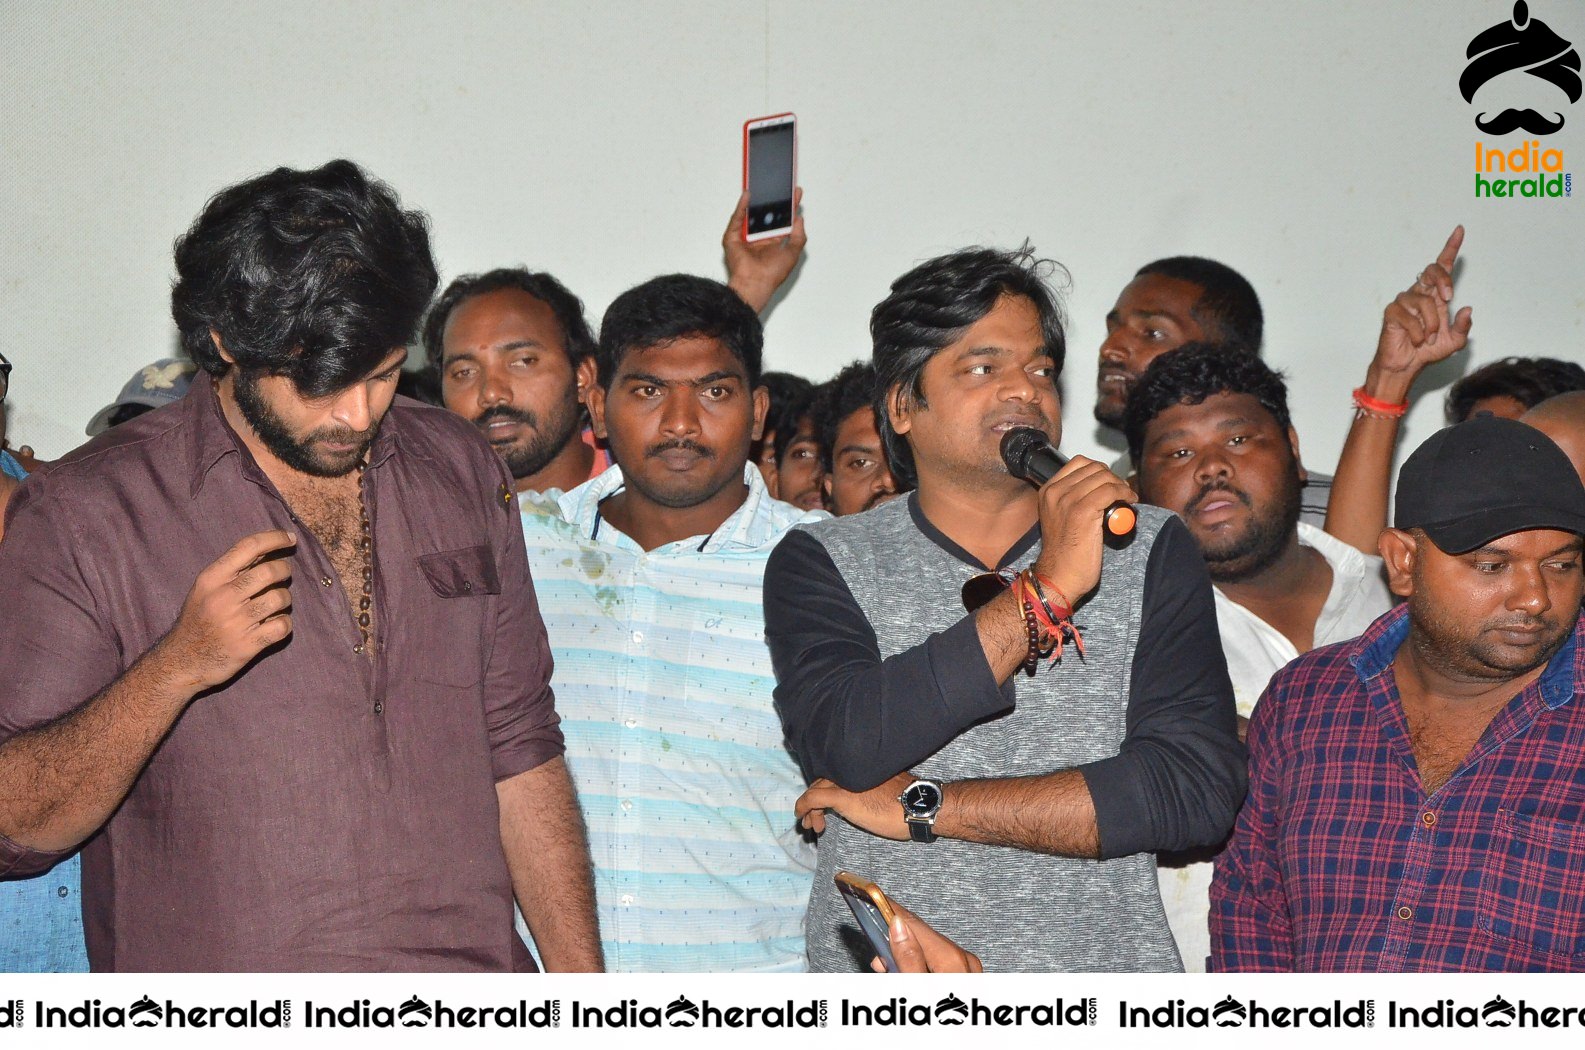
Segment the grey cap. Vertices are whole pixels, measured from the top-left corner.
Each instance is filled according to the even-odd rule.
[[[116,400],[99,411],[88,424],[85,432],[91,437],[108,430],[110,417],[123,405],[138,404],[158,408],[178,400],[186,394],[197,368],[192,362],[174,358],[164,358],[141,368],[122,389]]]

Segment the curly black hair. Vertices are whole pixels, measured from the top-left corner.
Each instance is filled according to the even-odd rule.
[[[1545,357],[1528,358],[1508,357],[1481,367],[1455,382],[1449,392],[1446,405],[1446,417],[1449,424],[1464,422],[1470,417],[1476,403],[1490,397],[1507,396],[1515,399],[1528,409],[1557,394],[1585,389],[1585,369],[1576,363]]]
[[[1124,414],[1124,430],[1132,459],[1136,465],[1140,462],[1146,428],[1164,410],[1179,405],[1196,405],[1217,394],[1229,393],[1253,396],[1285,431],[1291,424],[1284,378],[1245,346],[1223,343],[1190,342],[1169,353],[1158,356],[1147,368],[1129,395]]]
[[[519,290],[546,304],[560,325],[566,353],[574,366],[595,353],[596,345],[593,333],[586,319],[583,302],[552,275],[519,267],[511,267],[460,276],[451,282],[432,305],[424,322],[422,340],[427,360],[432,367],[439,369],[443,358],[443,337],[446,324],[454,310],[467,300],[477,296],[505,289]]]
[[[403,210],[393,190],[348,160],[335,160],[311,171],[279,168],[228,188],[211,198],[191,227],[175,243],[176,280],[171,295],[172,313],[188,356],[212,376],[223,376],[230,367],[211,338],[212,331],[241,370],[286,376],[305,397],[325,396],[365,377],[396,349],[410,343],[438,279],[430,248],[427,219],[420,212]]]
[[[1067,274],[1054,262],[1038,258],[1028,243],[1018,249],[968,248],[926,261],[893,282],[890,294],[873,309],[870,324],[876,380],[875,403],[878,425],[893,476],[908,488],[917,485],[917,473],[908,443],[892,429],[886,402],[892,391],[898,391],[906,403],[921,407],[927,405],[921,383],[924,366],[937,353],[959,338],[964,330],[987,315],[1004,294],[1027,298],[1037,310],[1045,344],[1054,362],[1052,382],[1055,387],[1065,359],[1065,319],[1051,280],[1055,273]]]

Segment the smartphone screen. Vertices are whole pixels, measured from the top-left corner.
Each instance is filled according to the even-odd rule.
[[[792,114],[748,122],[746,164],[749,195],[746,236],[750,239],[782,235],[790,231],[793,223],[793,199],[795,180],[796,125]]]
[[[839,874],[837,887],[853,913],[861,931],[881,960],[887,973],[897,973],[897,967],[890,947],[888,922],[877,905],[868,895],[841,879]]]

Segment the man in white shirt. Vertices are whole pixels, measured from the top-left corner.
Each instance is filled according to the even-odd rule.
[[[1129,397],[1124,427],[1138,472],[1138,489],[1143,500],[1173,511],[1184,520],[1206,560],[1215,591],[1219,631],[1242,728],[1271,676],[1302,652],[1356,637],[1393,604],[1377,557],[1367,555],[1299,519],[1303,481],[1297,437],[1291,424],[1282,378],[1255,355],[1198,342],[1161,357],[1150,365]],[[1209,857],[1163,859],[1159,873],[1164,905],[1187,970],[1203,970],[1208,950]]]

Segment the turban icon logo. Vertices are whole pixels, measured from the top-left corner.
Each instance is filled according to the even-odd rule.
[[[1214,1006],[1212,1016],[1215,1024],[1219,1027],[1237,1026],[1243,1024],[1247,1017],[1247,1009],[1243,1004],[1228,996]]]
[[[1566,94],[1570,103],[1577,102],[1582,94],[1581,57],[1577,50],[1542,21],[1531,17],[1525,0],[1516,0],[1510,20],[1491,27],[1476,35],[1467,48],[1466,57],[1470,60],[1459,80],[1460,91],[1466,102],[1473,103],[1476,92],[1485,84],[1503,74],[1517,70],[1554,85]],[[1563,128],[1564,118],[1560,111],[1550,118],[1534,109],[1508,108],[1489,116],[1483,111],[1475,119],[1476,126],[1485,133],[1499,136],[1520,129],[1536,135],[1551,134]]]
[[[960,1025],[968,1018],[970,1013],[968,1005],[954,994],[950,994],[937,1002],[934,1011],[934,1016],[937,1023],[945,1025]]]
[[[1499,995],[1484,1005],[1481,1011],[1481,1019],[1486,1025],[1494,1027],[1506,1027],[1513,1023],[1517,1016],[1517,1012],[1514,1006]]]
[[[158,1004],[145,995],[132,1005],[127,1015],[135,1027],[150,1027],[157,1026],[162,1020],[162,1011]]]
[[[433,1009],[415,995],[398,1007],[397,1016],[403,1027],[423,1026],[429,1024],[433,1017]]]
[[[699,1007],[684,996],[680,996],[668,1005],[665,1010],[665,1017],[670,1026],[691,1027],[698,1023],[701,1017]]]

